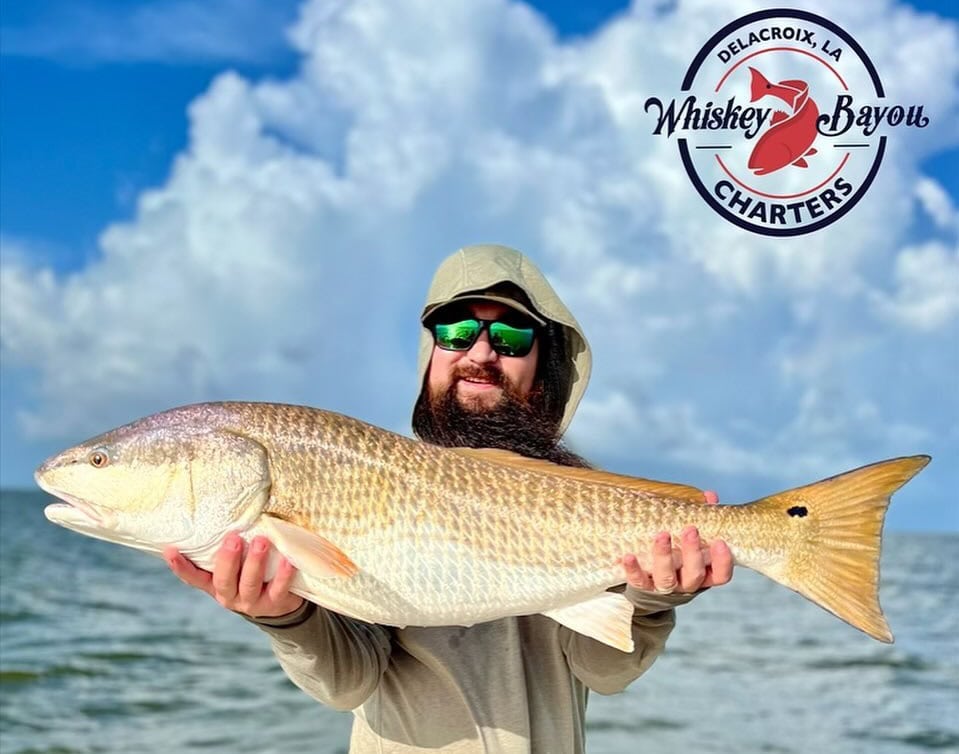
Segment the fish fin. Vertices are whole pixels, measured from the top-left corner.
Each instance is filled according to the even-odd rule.
[[[301,571],[318,578],[337,577],[352,577],[360,570],[346,554],[330,541],[315,533],[277,517],[270,515],[264,515],[259,522],[260,530],[289,561]]]
[[[772,84],[759,71],[749,66],[751,77],[750,92],[751,102],[754,102],[766,95]]]
[[[818,153],[818,150],[814,148],[810,147],[804,154],[804,156],[809,156],[814,155]]]
[[[783,97],[784,101],[789,102],[794,112],[798,112],[807,101],[809,92],[806,82],[799,80],[783,80],[777,85],[792,92],[791,100],[787,100]]]
[[[784,111],[778,110],[773,113],[770,123],[770,125],[775,125],[780,122],[787,119],[789,116]]]
[[[882,642],[893,643],[893,636],[884,617],[878,600],[879,566],[882,526],[891,495],[928,464],[930,456],[918,455],[879,462],[808,485],[769,496],[751,504],[768,520],[780,522],[788,540],[783,558],[776,563],[743,563],[797,592],[853,626]]]
[[[484,461],[512,467],[521,470],[547,474],[593,483],[599,483],[642,491],[650,494],[688,502],[704,503],[704,494],[702,490],[691,486],[617,474],[594,469],[564,466],[540,459],[530,458],[511,451],[491,448],[471,448],[461,447],[449,449],[454,452]]]
[[[792,163],[792,165],[803,168],[807,168],[808,164],[803,157],[801,157]]]
[[[633,604],[620,592],[604,592],[585,601],[568,606],[547,611],[543,614],[574,631],[625,652],[632,652],[634,648],[632,628]]]

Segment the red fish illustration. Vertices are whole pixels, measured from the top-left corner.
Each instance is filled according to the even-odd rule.
[[[818,106],[810,97],[808,84],[800,80],[786,80],[773,84],[754,68],[750,67],[751,77],[751,103],[767,95],[777,97],[791,108],[791,114],[778,110],[772,116],[770,128],[760,137],[749,158],[748,167],[758,175],[766,175],[790,165],[802,168],[808,167],[805,157],[816,154],[817,150],[811,147],[817,135]]]

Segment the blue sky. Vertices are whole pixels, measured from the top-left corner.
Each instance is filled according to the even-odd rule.
[[[871,2],[834,18],[866,46],[894,97],[924,96],[942,109],[926,143],[888,158],[875,187],[848,219],[804,241],[773,243],[722,226],[630,113],[630,98],[675,86],[689,57],[680,29],[699,40],[762,2],[664,3],[655,12],[625,3],[475,2],[441,10],[426,2],[357,3],[363,14],[335,4],[226,0],[118,3],[54,0],[3,3],[0,79],[0,258],[3,274],[0,484],[27,486],[33,469],[49,452],[141,414],[194,400],[234,398],[299,402],[341,410],[404,432],[414,388],[415,315],[431,271],[439,259],[462,244],[488,239],[512,244],[531,252],[569,300],[594,342],[597,372],[570,437],[584,454],[620,471],[677,479],[715,488],[729,501],[750,498],[890,455],[930,452],[935,462],[897,498],[888,520],[895,529],[958,530],[959,407],[953,377],[959,367],[956,297],[959,167],[957,15],[955,4]],[[333,335],[368,331],[373,323],[389,342],[364,345],[360,355]],[[912,80],[902,69],[930,54]],[[829,2],[803,5],[831,16]]]

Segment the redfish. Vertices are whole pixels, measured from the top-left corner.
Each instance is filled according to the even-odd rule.
[[[588,469],[568,468],[498,450],[441,448],[415,441],[339,414],[304,407],[250,403],[207,403],[173,409],[115,429],[50,458],[35,473],[40,488],[65,501],[45,508],[47,519],[83,534],[157,554],[172,544],[203,568],[211,569],[214,555],[227,532],[237,531],[248,540],[263,534],[299,569],[292,591],[329,609],[371,623],[399,626],[470,625],[507,616],[543,613],[576,631],[630,652],[632,603],[612,588],[625,582],[623,554],[647,551],[654,533],[697,525],[704,540],[724,539],[738,565],[751,568],[792,589],[881,642],[893,641],[878,602],[878,568],[883,520],[890,496],[928,463],[927,455],[884,461],[743,505],[706,506],[699,489]],[[275,573],[276,557],[265,578]]]

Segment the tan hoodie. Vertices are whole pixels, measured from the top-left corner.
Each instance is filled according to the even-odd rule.
[[[421,318],[424,322],[432,312],[455,299],[483,293],[507,283],[514,285],[524,292],[532,304],[533,314],[559,325],[567,358],[564,378],[567,400],[560,428],[561,433],[567,428],[586,389],[591,371],[592,357],[588,343],[581,327],[540,271],[529,259],[515,249],[498,245],[475,245],[462,248],[443,261],[437,270],[428,291]],[[418,382],[422,387],[433,349],[432,334],[424,327],[421,332],[418,357]]]
[[[276,656],[292,681],[313,697],[334,709],[353,710],[355,717],[349,752],[354,754],[439,752],[463,754],[492,753],[580,754],[585,748],[585,715],[588,690],[609,694],[621,691],[648,668],[661,651],[674,624],[674,607],[691,599],[681,595],[659,596],[627,588],[626,593],[635,606],[633,625],[634,652],[627,654],[574,632],[541,615],[506,618],[469,627],[395,628],[366,624],[308,604],[284,618],[256,621],[270,636]],[[528,296],[534,315],[559,323],[566,344],[568,396],[561,424],[565,430],[584,392],[591,368],[591,352],[581,328],[538,269],[523,255],[508,247],[487,245],[462,248],[440,264],[429,291],[422,317],[456,297],[488,291],[505,282],[519,286]],[[424,328],[419,355],[419,377],[421,385],[432,353],[432,337]],[[316,752],[331,751],[333,742],[318,742]]]

